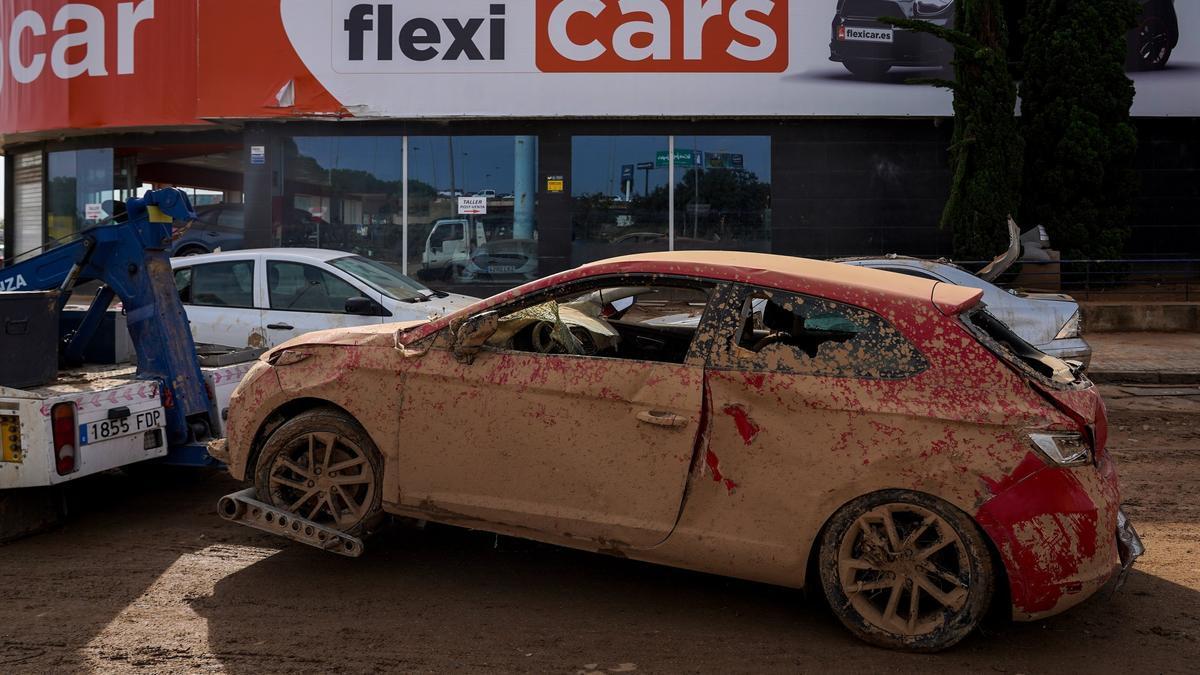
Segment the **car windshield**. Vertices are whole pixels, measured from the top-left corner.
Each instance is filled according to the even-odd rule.
[[[331,265],[356,277],[386,295],[398,300],[423,300],[433,295],[432,291],[418,282],[402,274],[390,265],[358,256],[350,256],[329,261]]]

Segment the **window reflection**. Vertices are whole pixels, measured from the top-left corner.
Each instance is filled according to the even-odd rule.
[[[713,249],[770,252],[771,151],[769,136],[677,136],[675,140],[677,181],[675,195],[676,249]]]
[[[535,136],[414,136],[409,138],[409,247],[408,268],[411,274],[431,283],[520,283],[538,277],[538,252],[535,219],[537,152]],[[459,207],[459,197],[474,197],[483,202],[486,213],[462,213]]]
[[[47,216],[47,236],[51,241],[69,236],[85,228],[99,224],[123,209],[116,206],[114,202],[124,200],[124,195],[118,195],[114,179],[114,154],[111,148],[48,153]]]
[[[572,139],[572,264],[579,265],[604,258],[632,253],[667,250],[669,226],[667,192],[669,175],[667,160],[668,136],[577,136]]]
[[[671,136],[579,136],[572,138],[573,264],[577,265],[613,256],[670,249],[670,184],[674,182],[674,249],[770,251],[771,145],[768,136],[674,136],[674,175],[670,175]]]
[[[403,155],[403,138],[398,136],[374,136],[370,137],[297,137],[284,140],[285,194],[285,211],[276,215],[280,239],[283,246],[335,249],[388,261],[400,261]]]

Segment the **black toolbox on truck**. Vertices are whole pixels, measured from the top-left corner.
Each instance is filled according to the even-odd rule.
[[[55,380],[58,368],[59,317],[56,305],[57,291],[40,292],[20,292],[0,293],[0,386],[22,388],[41,386]]]

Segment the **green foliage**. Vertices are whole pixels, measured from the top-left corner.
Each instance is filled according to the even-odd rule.
[[[1129,116],[1135,88],[1125,73],[1126,33],[1137,21],[1138,4],[1132,0],[1045,0],[1029,4],[1025,25],[1026,36],[1021,126],[1029,151],[1024,167],[1025,190],[1019,213],[1023,224],[1046,226],[1053,244],[1068,258],[1120,258],[1129,232],[1127,223],[1138,184],[1133,162],[1138,140]]]
[[[941,28],[924,21],[884,17],[879,20],[899,28],[933,34],[949,42],[955,49],[956,81],[924,80],[919,82],[950,88],[954,94],[955,126],[950,150],[953,179],[950,196],[943,213],[941,226],[952,231],[956,256],[968,259],[990,259],[1008,248],[1007,220],[1019,206],[1024,146],[1014,114],[1016,107],[1016,87],[1008,66],[1008,33],[1002,0],[960,0],[954,29]]]

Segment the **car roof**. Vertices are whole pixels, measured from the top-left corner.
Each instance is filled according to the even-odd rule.
[[[607,275],[643,274],[688,276],[750,284],[791,292],[815,295],[871,309],[881,301],[922,305],[931,303],[947,315],[953,315],[977,304],[983,294],[981,290],[865,267],[780,255],[723,251],[683,251],[638,254],[598,261],[540,279],[491,297],[460,311],[425,324],[402,328],[397,338],[403,343],[418,340],[469,313],[474,313],[556,286]]]
[[[356,254],[341,251],[324,249],[278,247],[278,248],[247,249],[232,251],[206,254],[182,258],[172,258],[173,266],[188,265],[227,260],[240,260],[262,255],[268,255],[282,258],[301,259],[318,262],[326,262]]]
[[[771,254],[722,251],[677,251],[638,254],[604,260],[584,265],[584,269],[609,266],[644,267],[647,272],[676,272],[761,284],[801,293],[812,290],[813,281],[868,290],[887,296],[927,300],[931,297],[934,281],[833,262]]]

